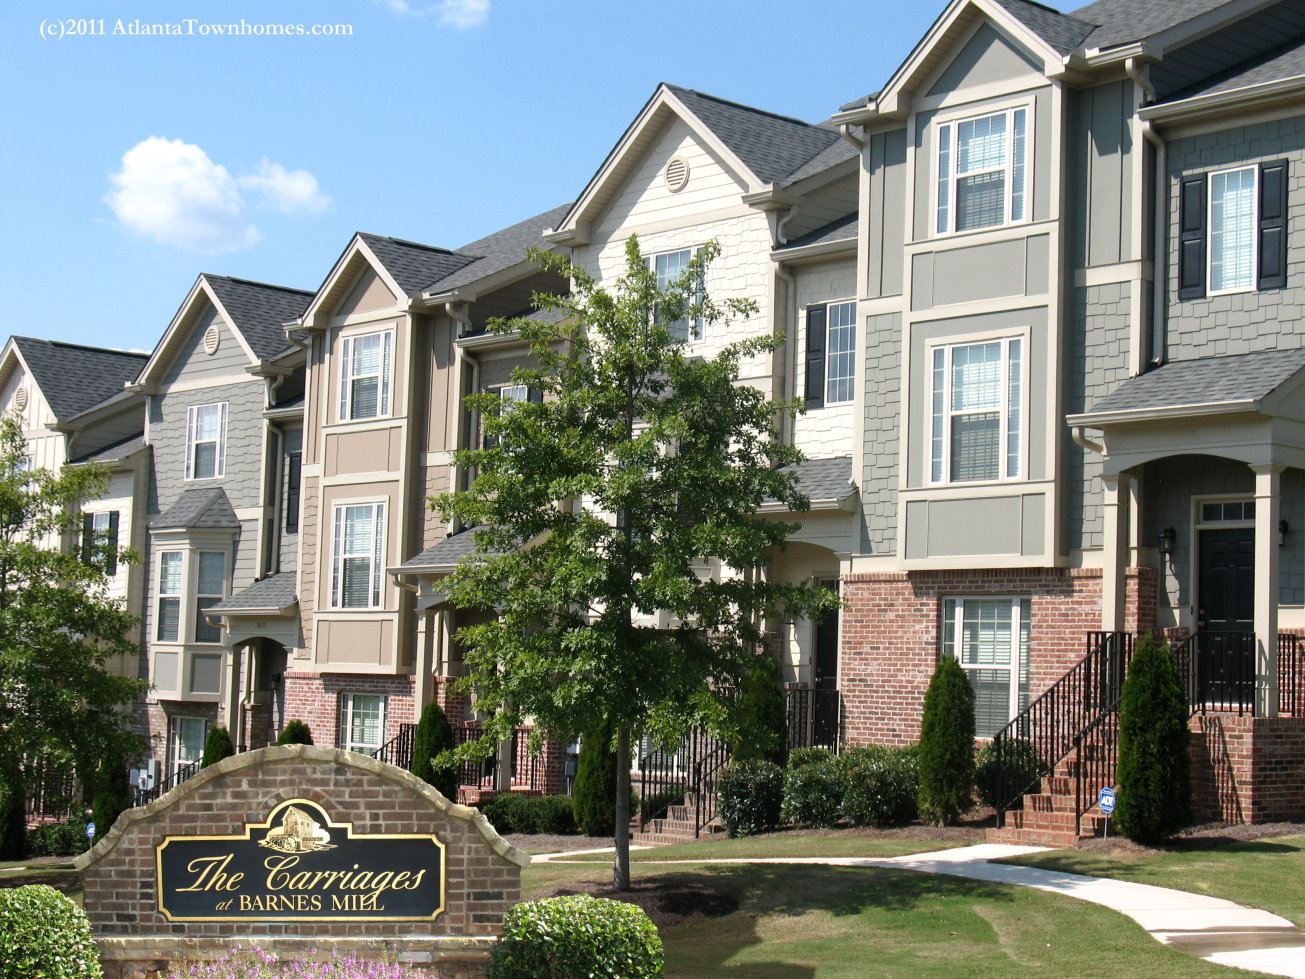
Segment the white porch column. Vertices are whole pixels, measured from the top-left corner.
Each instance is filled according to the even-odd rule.
[[[1112,632],[1123,631],[1125,622],[1126,561],[1129,555],[1129,520],[1132,478],[1126,474],[1103,474],[1101,478],[1104,490],[1103,513],[1103,562],[1101,627],[1103,631]]]
[[[239,736],[241,725],[241,690],[243,674],[242,663],[244,642],[232,645],[230,655],[223,699],[223,706],[225,713],[225,723],[234,745],[239,745]]]
[[[1256,716],[1277,717],[1279,706],[1277,640],[1279,583],[1278,525],[1280,518],[1280,484],[1283,465],[1258,465],[1251,467],[1255,475],[1255,559],[1254,626],[1256,641]]]
[[[435,614],[433,610],[427,609],[417,611],[420,624],[416,638],[416,658],[414,684],[415,703],[414,714],[418,717],[424,708],[434,697],[434,686]]]

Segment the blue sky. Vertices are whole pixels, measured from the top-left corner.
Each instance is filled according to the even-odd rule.
[[[942,9],[942,0],[908,3],[879,0],[672,0],[643,4],[620,0],[43,0],[5,0],[0,7],[0,86],[5,137],[1,143],[0,332],[125,348],[152,349],[199,272],[213,272],[315,290],[356,229],[452,248],[575,197],[661,80],[814,122],[881,85]],[[242,19],[251,24],[349,25],[345,36],[226,36],[211,31]],[[115,34],[121,26],[178,24],[182,35]]]

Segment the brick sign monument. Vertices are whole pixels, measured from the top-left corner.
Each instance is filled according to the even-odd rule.
[[[124,813],[102,841],[76,861],[85,876],[84,906],[100,949],[106,979],[152,979],[176,961],[219,958],[234,945],[257,945],[282,957],[335,950],[379,958],[389,954],[430,970],[433,979],[475,979],[482,975],[505,911],[520,898],[520,872],[530,857],[507,844],[476,810],[452,803],[427,784],[404,771],[363,755],[332,748],[292,745],[240,753],[206,769],[147,806]]]

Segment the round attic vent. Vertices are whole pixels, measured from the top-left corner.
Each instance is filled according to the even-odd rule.
[[[665,168],[664,177],[666,187],[673,193],[680,191],[687,183],[689,175],[689,166],[686,160],[678,156],[671,159]]]
[[[14,399],[14,406],[20,411],[25,410],[28,403],[28,392],[26,388],[21,387],[15,392]]]
[[[203,343],[205,352],[210,355],[214,354],[218,350],[220,339],[220,335],[219,331],[215,325],[211,325],[205,333]]]

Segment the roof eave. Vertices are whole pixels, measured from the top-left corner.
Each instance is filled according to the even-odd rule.
[[[856,237],[846,238],[796,247],[775,249],[770,252],[771,259],[778,262],[801,262],[836,256],[846,253],[853,253],[857,250],[858,241]]]
[[[1225,91],[1196,96],[1186,99],[1142,107],[1138,111],[1139,118],[1159,123],[1171,123],[1217,113],[1221,110],[1267,101],[1284,101],[1305,99],[1305,74],[1282,79],[1278,79]]]
[[[218,609],[214,608],[203,610],[206,618],[217,618],[231,616],[288,616],[296,610],[299,603],[297,598],[288,604],[280,606],[269,605],[263,606],[230,607]]]
[[[1089,412],[1066,416],[1066,422],[1070,427],[1101,428],[1113,425],[1140,422],[1172,420],[1230,414],[1253,413],[1259,411],[1261,399],[1239,399],[1228,401],[1189,405],[1126,409],[1102,412]]]

